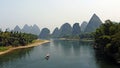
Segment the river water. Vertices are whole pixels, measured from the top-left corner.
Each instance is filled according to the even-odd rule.
[[[92,42],[87,42],[75,41],[71,41],[63,40],[65,41],[59,40],[51,40],[51,42],[49,43],[44,44],[40,46],[24,49],[21,49],[15,50],[11,52],[4,55],[1,55],[0,58],[0,68],[119,68],[119,66],[105,60],[104,59],[104,58],[97,55],[95,53],[94,49],[92,47]],[[50,53],[50,57],[47,61],[45,58],[46,54]]]

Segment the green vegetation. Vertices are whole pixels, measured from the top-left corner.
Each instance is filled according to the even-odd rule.
[[[12,47],[21,46],[19,45],[25,46],[27,44],[32,43],[33,40],[37,39],[37,36],[32,34],[21,33],[17,32],[11,32],[13,31],[9,32],[7,30],[4,32],[0,30],[0,50],[4,50],[7,49],[2,47],[14,46]]]
[[[0,52],[3,51],[7,50],[11,47],[0,47]]]
[[[39,42],[43,42],[45,40],[39,40],[41,39],[37,40],[33,40],[32,43],[34,43],[37,42],[35,43]]]
[[[85,40],[93,40],[94,38],[93,33],[83,33],[79,35],[80,39]]]
[[[73,35],[63,36],[62,38],[66,39],[77,40],[88,41],[92,41],[94,38],[93,33],[82,33],[78,35]]]
[[[108,21],[104,21],[106,22],[100,26],[101,27],[97,29],[94,35],[95,40],[95,44],[94,47],[99,50],[99,51],[105,55],[106,55],[113,58],[114,59],[118,62],[120,61],[120,23],[113,22],[109,20],[106,20]]]

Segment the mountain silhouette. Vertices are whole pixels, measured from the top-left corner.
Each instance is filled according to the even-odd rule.
[[[91,32],[94,32],[102,23],[102,22],[99,17],[95,14],[94,13],[90,20],[87,26],[86,27],[85,32],[89,32],[87,33]]]
[[[53,32],[52,35],[53,38],[58,38],[60,33],[59,29],[57,28],[59,27],[56,27]]]
[[[13,31],[18,32],[16,31],[24,33],[28,33],[36,35],[39,35],[40,34],[40,30],[38,26],[35,24],[32,26],[28,26],[26,23],[22,29],[20,29],[20,27],[18,25],[15,27]]]
[[[70,24],[68,23],[66,23],[62,25],[59,32],[60,32],[59,37],[63,37],[72,35],[72,28]]]
[[[81,31],[81,29],[79,25],[79,23],[75,23],[73,26],[72,30],[72,34],[73,36],[80,35]]]
[[[38,26],[35,24],[32,26],[32,29],[30,33],[37,35],[41,34],[40,33],[40,30]]]
[[[86,28],[87,24],[87,22],[85,20],[81,25],[81,32],[84,32]]]
[[[13,31],[16,32],[21,32],[21,30],[19,26],[17,25],[14,29]]]
[[[40,33],[39,36],[40,39],[46,39],[50,38],[50,30],[47,28],[43,28]]]

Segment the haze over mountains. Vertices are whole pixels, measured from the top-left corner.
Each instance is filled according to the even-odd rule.
[[[75,23],[73,26],[72,33],[73,37],[75,35],[80,35],[81,31],[81,29],[79,25],[79,23]]]
[[[40,29],[36,24],[32,26],[28,26],[26,23],[22,29],[20,29],[18,25],[15,27],[13,31],[24,32],[25,33],[29,33],[37,35],[41,38],[51,38],[49,37],[57,38],[69,36],[77,36],[81,34],[82,33],[90,33],[95,31],[102,23],[102,22],[99,17],[95,14],[93,14],[93,15],[90,19],[88,23],[85,21],[80,25],[79,23],[74,23],[72,27],[69,23],[64,23],[60,28],[56,27],[53,32],[54,33],[50,34],[50,30],[47,28],[43,28],[40,33]]]
[[[85,21],[81,24],[81,31],[84,32],[88,23]]]
[[[74,25],[72,26],[68,23],[63,24],[60,29],[56,28],[53,32],[52,37],[60,37],[73,36],[77,36],[81,34],[82,33],[90,33],[95,31],[102,23],[102,22],[99,17],[95,14],[93,14],[93,15],[88,23],[85,21],[80,25],[79,24],[79,23],[72,24]]]
[[[50,30],[47,28],[43,28],[40,33],[39,36],[39,37],[43,39],[46,38],[46,39],[50,38]]]
[[[85,32],[92,32],[96,30],[96,28],[98,28],[102,23],[102,22],[99,17],[95,14],[91,17],[91,18],[89,22],[86,27]]]
[[[55,38],[59,37],[60,32],[58,27],[56,27],[53,32],[52,35],[52,37],[56,37]]]
[[[35,24],[32,26],[28,26],[26,23],[22,29],[17,25],[14,29],[13,31],[16,31],[24,33],[29,33],[33,34],[38,35],[40,34],[40,30],[38,26]]]

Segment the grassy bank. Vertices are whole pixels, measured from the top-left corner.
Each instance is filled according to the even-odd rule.
[[[16,49],[26,48],[33,47],[46,43],[51,42],[47,40],[34,40],[33,42],[28,44],[24,46],[20,46],[14,47],[10,46],[6,47],[0,47],[0,55],[4,54]]]
[[[8,50],[10,47],[11,49],[11,46],[7,47],[2,47],[4,46],[0,47],[0,52]]]

